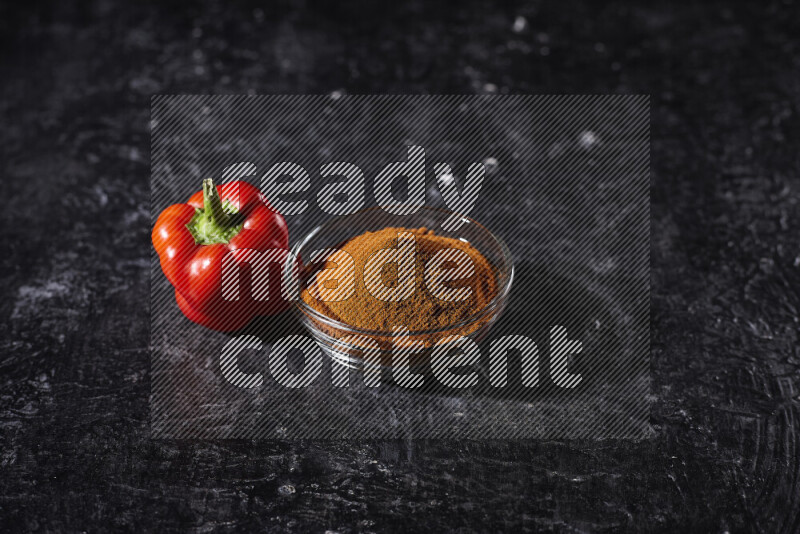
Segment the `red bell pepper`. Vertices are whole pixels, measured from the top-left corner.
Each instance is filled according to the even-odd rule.
[[[208,328],[221,331],[233,331],[244,327],[254,316],[274,314],[284,310],[287,305],[280,292],[280,259],[269,266],[268,294],[255,293],[253,283],[255,266],[251,264],[253,254],[274,250],[279,254],[288,252],[288,230],[284,218],[272,209],[256,187],[241,181],[228,183],[216,188],[210,178],[203,182],[203,189],[192,196],[187,203],[171,205],[161,213],[152,231],[152,242],[158,254],[163,272],[175,289],[176,300],[180,308],[189,319]],[[232,261],[228,266],[238,271],[238,295],[222,294],[223,262]]]

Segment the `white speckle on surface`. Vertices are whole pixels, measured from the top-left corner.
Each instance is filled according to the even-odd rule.
[[[106,206],[108,202],[108,196],[104,190],[97,185],[95,185],[93,189],[97,195],[99,204],[102,207]]]
[[[592,269],[596,272],[603,273],[607,273],[613,271],[617,267],[617,263],[614,259],[609,257],[602,260],[592,262]]]
[[[593,132],[588,130],[581,133],[579,137],[578,143],[581,148],[588,149],[598,144],[599,140],[598,136]]]
[[[489,157],[485,159],[482,162],[485,167],[487,173],[493,172],[497,169],[499,165],[499,161],[493,157]]]
[[[515,18],[512,29],[515,33],[520,33],[527,28],[527,19],[520,15]]]
[[[335,101],[339,99],[344,95],[344,91],[338,89],[333,91],[330,94],[330,98]]]
[[[283,496],[288,496],[295,493],[296,491],[295,487],[291,485],[287,484],[283,485],[278,488],[278,493]]]
[[[489,93],[495,93],[498,91],[498,87],[495,84],[491,83],[485,83],[483,87],[484,92]]]
[[[34,386],[41,391],[49,391],[51,388],[48,378],[47,374],[42,373],[37,377],[36,381],[32,381]]]
[[[17,301],[11,316],[12,319],[20,319],[26,315],[26,310],[34,309],[45,302],[54,298],[65,296],[69,293],[69,287],[64,283],[57,281],[48,281],[44,285],[36,286],[23,286],[19,288]]]
[[[17,455],[15,450],[11,449],[3,452],[2,454],[2,458],[0,461],[0,466],[5,467],[12,465],[17,461]]]
[[[448,186],[454,182],[455,178],[452,173],[448,173],[440,176],[438,182],[444,186]]]
[[[42,327],[51,326],[54,322],[63,326],[76,327],[80,318],[89,306],[90,292],[86,280],[75,267],[79,262],[77,252],[71,251],[52,255],[53,268],[48,272],[38,273],[37,282],[18,287],[10,320],[35,319],[41,321]]]

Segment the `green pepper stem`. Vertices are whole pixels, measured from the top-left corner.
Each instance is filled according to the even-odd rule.
[[[228,228],[232,224],[231,217],[224,211],[221,198],[215,185],[212,178],[208,178],[203,180],[202,186],[203,190],[204,216],[211,225],[223,229]]]
[[[198,209],[193,217],[187,225],[187,229],[191,232],[196,244],[207,245],[222,243],[226,244],[241,231],[243,224],[239,217],[232,215],[238,211],[228,203],[224,206],[218,191],[211,178],[203,180],[202,190],[203,194],[203,209]]]

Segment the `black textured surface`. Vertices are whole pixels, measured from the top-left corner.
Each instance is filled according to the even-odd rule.
[[[455,10],[417,1],[401,6],[332,3],[311,13],[296,8],[214,3],[185,11],[151,4],[121,8],[101,1],[74,7],[58,1],[25,10],[0,9],[2,130],[3,237],[0,374],[0,516],[4,530],[167,530],[384,531],[445,529],[591,531],[630,530],[799,532],[800,528],[800,354],[797,349],[800,296],[798,101],[800,75],[799,9],[791,3],[770,2],[735,8],[722,1],[704,7],[607,5],[560,1],[556,6],[478,3]],[[642,442],[415,442],[330,443],[165,442],[149,440],[148,275],[148,101],[153,92],[247,92],[289,92],[611,92],[652,94],[652,422],[657,435]]]
[[[240,336],[211,331],[187,321],[175,302],[175,290],[165,277],[154,250],[151,261],[151,423],[154,436],[168,438],[390,439],[642,438],[649,435],[649,234],[649,98],[636,95],[563,96],[467,95],[423,96],[376,95],[245,97],[160,95],[151,101],[151,225],[169,205],[192,196],[205,175],[222,176],[225,168],[243,160],[258,168],[246,179],[270,193],[260,179],[275,162],[292,161],[309,170],[308,208],[286,217],[293,247],[321,224],[334,223],[342,232],[320,232],[304,246],[300,261],[309,262],[308,252],[336,246],[367,229],[402,226],[435,228],[437,233],[466,239],[499,262],[499,251],[488,246],[474,227],[445,234],[440,216],[420,211],[414,217],[394,216],[374,207],[375,176],[386,163],[405,157],[407,139],[424,148],[427,171],[426,206],[444,207],[431,162],[446,161],[461,177],[472,162],[493,159],[498,163],[489,171],[470,216],[504,239],[516,268],[507,309],[479,344],[484,380],[464,391],[438,387],[439,381],[422,368],[423,391],[401,387],[366,387],[356,371],[348,388],[332,387],[333,358],[321,357],[321,375],[306,388],[288,389],[275,381],[274,358],[278,341],[292,335],[313,336],[294,312],[253,322]],[[330,160],[353,162],[363,169],[366,215],[349,218],[322,210],[319,193],[326,180],[315,170]],[[509,358],[507,387],[495,388],[488,383],[490,345],[506,335],[521,336],[536,343],[541,379],[535,387],[522,387],[522,363],[517,352]],[[563,326],[573,339],[580,339],[581,351],[569,365],[570,372],[579,373],[581,383],[574,389],[557,386],[550,376],[552,367],[551,326]],[[234,386],[221,373],[223,346],[246,335],[259,337],[261,349],[238,353],[239,369],[262,375],[263,385],[252,389]],[[293,356],[299,368],[311,366],[307,350]],[[580,144],[588,132],[599,142]],[[268,280],[279,280],[279,269],[273,268]]]

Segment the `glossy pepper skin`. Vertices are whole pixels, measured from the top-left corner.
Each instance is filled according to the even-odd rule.
[[[175,289],[176,300],[180,308],[189,319],[208,328],[220,331],[233,331],[243,328],[254,316],[274,314],[284,310],[287,304],[281,296],[279,272],[288,247],[288,230],[283,216],[271,209],[256,187],[241,181],[231,182],[216,188],[210,178],[203,181],[203,189],[192,196],[187,203],[170,205],[161,213],[152,231],[152,242],[159,256],[162,271]],[[273,250],[269,257],[274,258],[267,275],[268,293],[260,281],[253,287],[255,269],[249,260],[253,260],[256,253],[262,253]],[[232,261],[238,272],[238,295],[223,294],[222,279],[224,261]],[[266,268],[266,264],[260,264],[259,271]]]

